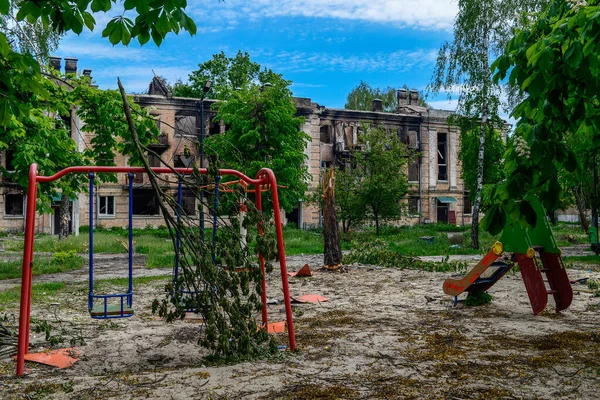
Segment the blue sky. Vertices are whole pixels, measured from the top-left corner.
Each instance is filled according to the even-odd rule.
[[[120,45],[114,47],[105,39],[101,38],[101,30],[118,11],[95,15],[99,26],[94,32],[85,32],[79,36],[70,34],[61,41],[57,56],[79,58],[79,70],[86,68],[92,69],[92,76],[100,88],[116,88],[116,81],[119,76],[129,92],[140,92],[146,90],[154,72],[172,81],[180,78],[185,81],[189,73],[214,54],[221,51],[234,56],[238,49],[249,53],[252,60],[283,74],[285,78],[294,81],[292,88],[295,96],[308,97],[327,107],[343,107],[348,92],[363,80],[376,87],[399,87],[405,84],[423,91],[431,78],[437,52],[441,44],[452,37],[452,24],[457,8],[456,0],[228,0],[221,2],[214,0],[189,1],[187,10],[198,26],[198,33],[191,37],[185,32],[178,35],[169,35],[159,49],[152,42],[142,47],[134,41],[127,47]],[[448,102],[443,95],[428,101],[437,108],[453,109],[456,101]]]

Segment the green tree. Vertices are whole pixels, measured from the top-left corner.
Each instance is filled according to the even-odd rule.
[[[349,162],[345,165],[345,169],[352,168],[349,172],[355,176],[356,181],[349,183],[354,189],[357,198],[353,199],[354,204],[358,207],[357,211],[364,209],[366,217],[372,220],[375,225],[377,235],[379,235],[381,224],[386,221],[396,219],[402,215],[401,200],[406,194],[408,190],[408,184],[405,169],[408,159],[408,152],[405,145],[401,143],[396,133],[387,131],[381,127],[370,127],[365,125],[362,129],[363,133],[359,135],[359,143],[363,144],[363,149],[352,151]],[[352,218],[351,214],[352,210],[347,210],[348,214],[340,216],[344,218]],[[336,193],[336,198],[339,198],[345,189],[343,188],[341,194]],[[343,203],[339,203],[340,207],[344,207]],[[346,173],[342,172],[342,176]]]
[[[296,110],[290,88],[291,82],[286,80],[280,75],[251,61],[248,54],[238,51],[237,56],[229,58],[222,52],[213,56],[211,60],[199,65],[199,69],[190,74],[188,84],[175,84],[174,94],[201,97],[202,89],[208,80],[212,81],[211,97],[221,100],[214,105],[217,111],[215,121],[223,121],[227,128],[225,134],[212,136],[206,139],[207,154],[217,157],[229,167],[239,170],[249,176],[253,176],[262,168],[267,167],[273,170],[280,185],[284,187],[280,192],[281,204],[284,209],[291,210],[305,194],[309,177],[307,168],[304,164],[306,159],[305,150],[309,136],[299,130],[304,120],[295,116]]]
[[[353,89],[347,96],[346,103],[344,107],[346,109],[368,111],[372,111],[372,103],[374,99],[378,99],[382,100],[383,110],[385,112],[394,112],[397,106],[396,93],[396,89],[392,87],[387,87],[386,89],[374,88],[362,80],[359,85]]]
[[[338,167],[336,171],[336,184],[335,188],[336,202],[338,209],[337,215],[342,224],[342,228],[344,233],[348,232],[350,228],[358,226],[363,222],[366,216],[366,206],[363,201],[363,199],[359,192],[360,186],[360,178],[352,168],[343,168]]]
[[[503,54],[493,64],[496,81],[507,79],[518,87],[523,98],[511,115],[517,120],[514,145],[509,148],[506,154],[506,165],[507,181],[489,189],[489,199],[494,205],[483,221],[486,229],[494,233],[507,216],[527,222],[533,221],[531,208],[526,201],[518,201],[529,195],[536,195],[551,214],[559,207],[563,190],[558,181],[562,171],[580,174],[590,174],[581,170],[581,164],[569,143],[569,136],[588,147],[589,152],[581,155],[591,154],[596,155],[600,147],[600,105],[597,95],[600,89],[600,71],[598,43],[597,38],[600,33],[600,22],[597,17],[600,7],[599,0],[583,1],[555,1],[534,20],[523,18],[522,27],[508,43]]]
[[[198,65],[199,69],[189,74],[188,79],[188,83],[184,83],[179,79],[173,86],[173,94],[176,96],[196,98],[203,98],[203,89],[207,81],[212,81],[211,98],[219,100],[226,100],[231,96],[234,91],[254,85],[258,82],[261,85],[275,82],[269,82],[269,79],[274,78],[272,71],[268,69],[261,70],[261,66],[258,63],[251,61],[249,54],[238,49],[237,54],[233,57],[229,57],[223,52],[213,55],[212,59]]]
[[[8,13],[4,15],[0,15],[0,32],[5,34],[13,50],[19,53],[32,55],[41,64],[46,63],[51,52],[57,49],[61,35],[49,27],[44,25],[41,21],[36,21],[31,23],[26,20],[18,20],[17,13],[24,0],[10,0],[10,4]]]
[[[116,0],[67,0],[58,2],[49,0],[24,0],[18,1],[0,0],[0,18],[2,22],[0,34],[0,134],[0,150],[13,150],[14,159],[10,178],[22,186],[26,186],[26,171],[31,162],[38,162],[41,173],[47,174],[64,167],[85,162],[70,139],[67,127],[61,119],[66,118],[72,103],[64,102],[71,99],[67,89],[51,80],[42,78],[42,68],[39,61],[43,61],[59,36],[70,31],[79,34],[85,29],[93,30],[96,25],[94,14],[108,11],[116,7]],[[148,42],[151,38],[158,46],[169,32],[186,30],[192,34],[196,31],[195,23],[183,12],[187,2],[126,0],[118,6],[122,10],[107,25],[102,34],[113,44],[129,44],[132,38],[137,38],[140,44]],[[67,204],[67,197],[77,191],[78,183],[75,178],[70,183],[61,179],[63,203]],[[42,193],[46,198],[57,191],[56,186],[42,185]],[[48,211],[49,201],[41,201],[39,205],[44,211]],[[128,15],[137,16],[134,21],[124,15],[124,11],[128,11]],[[109,114],[103,114],[97,118],[111,118]],[[128,144],[119,144],[123,149],[127,149]]]
[[[43,175],[51,175],[62,169],[75,165],[115,165],[114,158],[117,153],[129,156],[129,162],[134,165],[140,165],[140,158],[132,146],[128,128],[120,107],[122,103],[118,92],[108,90],[104,91],[90,85],[89,78],[83,77],[63,76],[55,72],[52,78],[39,77],[41,86],[49,93],[43,98],[32,98],[30,117],[21,119],[11,118],[10,123],[0,128],[0,149],[12,153],[12,165],[0,167],[6,186],[16,185],[27,189],[29,166],[34,162],[38,164],[38,172]],[[40,185],[40,201],[38,205],[42,212],[51,212],[52,197],[62,196],[61,207],[63,215],[59,219],[62,223],[59,230],[62,238],[68,233],[66,216],[65,203],[68,208],[69,200],[76,198],[86,177],[81,175],[69,175],[59,181]],[[72,132],[70,121],[75,108],[87,132],[95,132],[94,137],[83,152],[79,151],[75,138],[80,132]],[[158,131],[152,119],[148,117],[147,113],[136,106],[136,113],[147,117],[137,121],[143,143],[148,144],[158,136]],[[114,181],[114,177],[102,174],[101,179]]]
[[[378,88],[374,88],[362,80],[359,85],[353,89],[348,95],[346,100],[345,109],[355,110],[370,111],[372,110],[372,103],[374,99],[378,99],[382,100],[383,112],[395,112],[397,105],[396,89],[392,87],[388,87],[384,89]],[[427,104],[422,93],[419,97],[419,105],[427,108]],[[404,84],[403,88],[409,90],[408,86]]]
[[[499,182],[504,178],[502,157],[505,151],[505,145],[501,135],[498,131],[487,127],[485,140],[484,168],[483,185]],[[464,121],[459,127],[461,134],[460,138],[461,142],[459,153],[459,160],[463,166],[476,165],[478,158],[480,139],[479,137],[480,133],[478,125],[478,121]],[[478,170],[474,168],[463,167],[461,175],[465,188],[469,193],[470,200],[474,202],[477,191]],[[482,208],[486,205],[482,204]]]
[[[502,48],[510,36],[515,14],[538,9],[545,2],[541,0],[496,0],[483,2],[475,0],[458,0],[459,11],[454,24],[454,41],[445,42],[440,49],[430,88],[434,94],[442,91],[451,92],[459,88],[459,102],[457,113],[469,119],[476,118],[480,120],[479,148],[477,166],[477,183],[475,193],[471,239],[473,248],[479,248],[479,215],[481,200],[481,193],[484,181],[486,131],[488,124],[493,129],[502,129],[501,121],[498,115],[501,103],[500,98],[502,88],[499,82],[492,80],[489,59]]]

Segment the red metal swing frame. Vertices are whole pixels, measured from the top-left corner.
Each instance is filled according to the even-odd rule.
[[[24,361],[29,348],[30,326],[32,273],[37,194],[38,183],[43,183],[55,181],[68,174],[77,173],[147,173],[143,167],[80,166],[66,168],[51,176],[38,176],[37,171],[37,164],[30,165],[28,188],[22,271],[22,284],[21,289],[17,361],[16,374],[19,376],[24,374]],[[295,350],[296,346],[285,254],[284,243],[276,178],[272,170],[264,168],[259,171],[254,179],[247,176],[236,170],[226,169],[219,170],[219,176],[235,176],[246,184],[255,186],[256,206],[258,210],[262,210],[262,193],[264,189],[271,191],[273,205],[275,226],[284,298],[290,351]],[[263,256],[259,254],[260,264],[263,276],[262,283],[262,321],[266,330],[268,325],[265,264]],[[193,169],[187,168],[174,168],[158,167],[151,170],[156,174],[180,174],[189,175],[193,173]],[[198,170],[200,174],[207,175],[207,169],[202,168]],[[263,232],[261,224],[258,225],[259,235]]]

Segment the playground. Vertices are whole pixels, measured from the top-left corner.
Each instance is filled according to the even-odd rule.
[[[462,301],[457,305],[441,291],[444,280],[464,273],[441,273],[394,269],[355,264],[345,273],[322,272],[316,267],[323,260],[318,256],[288,256],[288,268],[296,272],[305,264],[313,265],[313,277],[290,277],[291,297],[312,293],[326,297],[328,301],[294,305],[294,317],[299,353],[282,350],[274,357],[252,362],[211,363],[203,359],[207,352],[197,345],[199,321],[193,319],[167,324],[151,314],[151,302],[163,293],[171,271],[134,268],[135,316],[127,319],[92,320],[87,311],[87,281],[60,282],[52,275],[38,277],[33,285],[31,352],[45,350],[47,345],[44,332],[36,332],[36,321],[47,321],[53,326],[52,335],[63,335],[62,347],[70,347],[69,340],[74,339],[78,360],[71,368],[62,369],[26,362],[26,377],[14,377],[14,360],[2,359],[0,389],[4,398],[94,399],[151,398],[171,399],[188,398],[288,398],[292,399],[391,398],[593,398],[598,390],[598,364],[600,335],[597,322],[600,301],[585,284],[573,284],[573,302],[567,311],[557,314],[551,307],[534,317],[520,274],[511,271],[492,288],[493,302],[482,307],[466,307]],[[277,267],[266,282],[274,298],[269,298],[270,321],[285,320],[280,276]],[[574,263],[568,272],[571,279],[600,277],[589,265]],[[18,312],[18,292],[4,285],[4,293],[15,293],[15,300],[3,312],[14,315]],[[123,284],[123,279],[99,280],[105,288]],[[109,278],[115,270],[115,265],[98,266],[99,275],[105,267]],[[287,345],[287,335],[277,333],[279,344]]]
[[[0,286],[5,327],[19,328],[17,363],[7,356],[0,360],[0,389],[4,398],[94,399],[151,398],[267,399],[410,398],[592,398],[597,393],[599,380],[600,334],[597,324],[600,292],[597,260],[588,260],[589,246],[559,249],[540,203],[530,201],[538,220],[534,228],[525,229],[519,224],[507,224],[498,240],[485,254],[457,256],[454,264],[438,256],[445,269],[391,268],[353,262],[336,272],[322,269],[322,255],[284,257],[283,236],[278,213],[274,213],[279,258],[272,272],[267,273],[261,253],[258,257],[262,309],[249,319],[268,324],[269,334],[275,337],[277,352],[249,361],[238,358],[211,358],[208,350],[197,343],[209,324],[197,311],[169,324],[152,312],[153,302],[165,294],[165,286],[175,281],[182,259],[176,254],[174,268],[146,269],[144,257],[135,257],[132,250],[122,256],[98,255],[94,252],[94,229],[89,229],[88,268],[34,276],[30,261],[42,256],[34,252],[33,218],[29,218],[24,243],[23,277],[2,282]],[[464,297],[479,290],[491,293],[493,302],[475,307]],[[254,180],[238,175],[260,188],[277,186],[268,170]],[[94,176],[89,166],[76,168],[89,174],[91,194]],[[244,276],[244,268],[235,268],[226,276]],[[133,233],[129,227],[127,249],[133,249]],[[35,192],[31,193],[28,210],[35,210]],[[219,292],[212,286],[203,292],[209,297]],[[264,334],[257,326],[247,321],[253,332]],[[216,247],[216,230],[212,230],[211,247]],[[54,179],[36,176],[32,166],[32,177],[41,181]],[[277,196],[273,190],[274,209],[278,209]],[[121,172],[131,173],[130,168],[115,167]],[[261,190],[256,190],[257,202],[260,206]],[[186,310],[199,303],[185,303]],[[90,203],[91,227],[94,208]],[[107,172],[109,167],[93,167]],[[181,207],[181,183],[178,202]]]

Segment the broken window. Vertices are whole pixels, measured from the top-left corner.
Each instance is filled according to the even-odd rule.
[[[196,197],[194,193],[190,190],[183,190],[182,195],[182,209],[186,215],[190,216],[191,215],[196,215],[197,208],[196,205]]]
[[[115,216],[115,196],[99,196],[98,201],[98,210],[99,216]]]
[[[136,172],[135,174],[134,172],[133,183],[136,184],[143,184],[144,182],[144,173],[142,172]]]
[[[161,166],[161,162],[160,157],[154,154],[150,153],[148,155],[148,161],[150,166],[153,167],[159,167]]]
[[[196,116],[192,115],[178,114],[175,117],[175,132],[177,135],[190,136],[196,136]]]
[[[350,148],[354,145],[353,128],[352,126],[346,126],[344,129],[344,139],[346,147],[346,148]]]
[[[133,215],[142,215],[146,216],[159,215],[160,211],[157,199],[152,189],[133,189]]]
[[[438,181],[447,181],[448,177],[447,151],[447,133],[438,133],[438,149],[437,153],[438,157]]]
[[[320,129],[320,140],[322,143],[331,144],[332,142],[331,131],[330,126],[321,126]]]
[[[23,216],[24,212],[24,194],[5,194],[5,215],[10,216]]]
[[[415,196],[410,196],[408,199],[408,209],[409,215],[415,215],[419,213],[419,197]]]
[[[412,149],[417,149],[418,147],[417,132],[415,131],[409,131],[408,134],[408,141],[407,146]]]
[[[209,124],[209,135],[217,135],[221,133],[221,128],[220,123],[211,118],[209,118],[210,123]]]
[[[418,158],[412,159],[414,160],[409,161],[408,168],[408,181],[413,182],[417,182],[419,179],[419,162]]]
[[[151,116],[154,120],[159,132],[162,132],[162,116],[158,114],[151,114]]]
[[[13,165],[14,155],[14,154],[12,150],[7,150],[4,152],[5,158],[5,167],[7,171],[14,171],[15,169]]]
[[[472,214],[472,205],[471,201],[469,197],[469,192],[465,192],[464,194],[463,201],[463,213],[466,214]]]
[[[174,167],[177,168],[192,168],[195,162],[195,156],[191,155],[187,157],[181,154],[176,154],[174,157]]]

